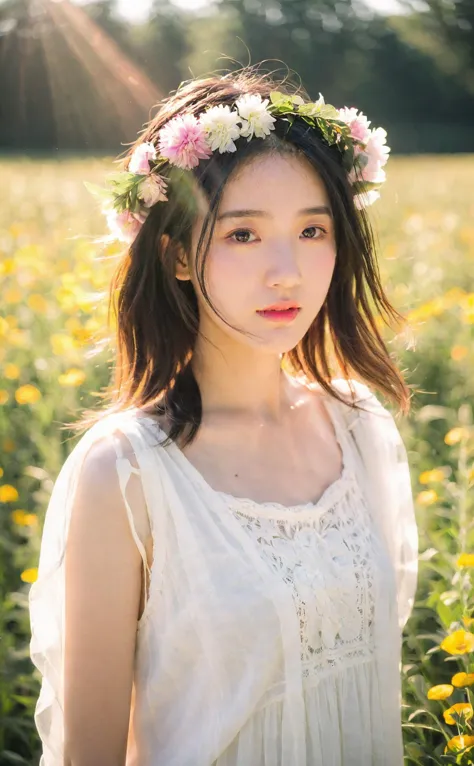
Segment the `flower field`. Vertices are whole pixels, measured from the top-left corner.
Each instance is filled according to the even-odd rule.
[[[386,341],[413,391],[411,414],[396,420],[408,451],[420,534],[420,572],[416,604],[405,629],[402,666],[404,693],[403,720],[407,764],[474,764],[474,199],[472,193],[474,156],[397,157],[390,159],[381,199],[369,211],[378,236],[380,270],[388,295],[407,320],[403,327],[383,329]],[[106,231],[97,203],[83,185],[83,179],[101,185],[112,166],[109,158],[0,158],[2,183],[0,187],[0,594],[0,764],[38,764],[39,745],[33,719],[40,679],[29,658],[28,589],[35,578],[44,513],[56,475],[78,437],[60,426],[78,417],[78,408],[100,407],[100,396],[109,383],[113,354],[112,328],[107,327],[107,287],[123,244],[98,244],[94,240]]]

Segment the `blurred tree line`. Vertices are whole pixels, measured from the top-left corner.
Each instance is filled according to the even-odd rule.
[[[217,69],[226,70],[265,60],[265,68],[285,73],[287,66],[294,70],[314,99],[320,91],[335,106],[356,106],[370,116],[373,124],[386,127],[394,153],[474,152],[474,0],[405,0],[400,0],[404,13],[384,16],[360,0],[213,0],[202,10],[182,10],[168,0],[154,0],[146,22],[132,23],[118,14],[115,0],[96,0],[68,10],[69,0],[0,0],[0,149],[120,151],[120,143],[130,142],[153,113],[153,104],[182,81]],[[107,38],[117,46],[104,52]]]

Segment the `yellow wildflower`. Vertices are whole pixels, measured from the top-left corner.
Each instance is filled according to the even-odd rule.
[[[20,329],[12,328],[9,333],[9,338],[8,338],[10,346],[13,346],[21,348],[26,348],[29,344],[29,333]]]
[[[3,373],[6,378],[11,380],[19,378],[21,373],[20,368],[15,363],[9,363],[5,365]]]
[[[474,295],[472,292],[471,294],[466,296],[466,297],[462,303],[462,307],[464,311],[463,317],[462,317],[465,322],[470,324],[474,324]]]
[[[52,349],[53,354],[57,356],[62,356],[66,354],[74,348],[74,341],[72,337],[64,333],[55,333],[50,336],[50,341]]]
[[[81,370],[77,368],[71,368],[63,374],[59,376],[58,381],[61,386],[69,387],[73,387],[78,386],[82,384],[86,378],[85,373]]]
[[[474,553],[462,553],[458,558],[457,562],[457,566],[462,567],[474,567]]]
[[[419,477],[420,484],[427,484],[431,482],[442,482],[445,477],[445,472],[443,468],[434,469],[422,472]]]
[[[445,749],[445,754],[448,750],[455,751],[462,751],[466,748],[470,749],[465,751],[468,752],[474,744],[474,736],[470,735],[457,735],[449,740]]]
[[[5,258],[0,264],[0,274],[8,275],[14,273],[16,265],[15,259],[11,258]]]
[[[455,361],[460,361],[465,358],[468,354],[468,347],[460,345],[454,345],[451,350],[451,358]]]
[[[464,616],[463,618],[462,616],[462,622],[465,628],[469,628],[473,623],[474,625],[474,618],[472,617],[468,617]]]
[[[12,439],[8,437],[4,439],[2,444],[2,448],[5,452],[9,453],[13,452],[16,448],[16,444],[13,439]]]
[[[36,525],[38,520],[36,514],[29,513],[24,510],[19,509],[12,512],[11,516],[14,523],[20,526],[31,526]]]
[[[432,687],[428,690],[427,695],[428,699],[433,700],[443,700],[448,698],[452,694],[454,690],[452,685],[448,684],[441,684]]]
[[[25,404],[33,404],[37,402],[41,397],[41,393],[38,388],[30,384],[26,384],[17,389],[15,393],[15,398],[18,404],[22,405]]]
[[[463,434],[465,429],[461,427],[457,427],[452,429],[446,434],[444,439],[445,443],[451,446],[461,441]]]
[[[12,287],[4,291],[3,296],[4,301],[11,304],[18,303],[22,300],[23,295],[21,291],[17,287]]]
[[[471,703],[457,703],[451,706],[450,708],[443,712],[443,715],[445,722],[452,725],[456,723],[456,721],[452,714],[454,714],[466,721],[470,720],[472,717],[474,712]]]
[[[438,500],[438,495],[435,490],[426,490],[419,493],[416,499],[420,505],[430,505],[434,503]]]
[[[474,684],[474,673],[459,672],[454,675],[451,680],[451,683],[454,687],[459,688],[472,685]]]
[[[3,476],[4,472],[3,468],[0,467],[0,479]]]
[[[38,293],[33,293],[28,297],[27,302],[28,305],[31,310],[38,314],[46,314],[48,310],[48,302],[42,294]]]
[[[20,576],[23,582],[32,583],[36,581],[37,580],[38,570],[37,568],[30,568],[23,571]]]
[[[8,484],[0,486],[0,502],[2,503],[13,502],[17,501],[19,496],[16,488]]]
[[[9,394],[6,390],[2,389],[0,389],[0,405],[6,404],[8,402],[9,398]]]
[[[446,637],[440,644],[441,649],[453,655],[464,654],[474,651],[474,634],[461,629],[454,632]]]

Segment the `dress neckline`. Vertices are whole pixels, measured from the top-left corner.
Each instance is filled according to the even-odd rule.
[[[349,484],[354,477],[346,435],[341,421],[342,417],[336,409],[337,401],[329,402],[329,395],[322,391],[321,400],[328,414],[334,430],[336,440],[342,453],[342,467],[340,475],[325,489],[318,499],[296,504],[287,505],[276,501],[259,501],[218,490],[212,487],[202,474],[186,456],[173,439],[165,448],[173,454],[190,479],[195,485],[219,498],[229,507],[237,509],[241,506],[251,507],[252,512],[267,516],[273,516],[283,512],[320,512],[330,505],[341,493],[346,491]],[[133,408],[135,413],[139,412],[138,419],[151,423],[155,430],[157,429],[164,438],[169,437],[153,415],[144,414],[137,408]]]

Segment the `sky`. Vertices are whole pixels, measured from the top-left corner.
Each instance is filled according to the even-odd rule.
[[[119,0],[117,6],[121,15],[133,22],[139,22],[146,18],[153,0]],[[367,4],[382,13],[395,13],[400,12],[400,6],[397,0],[366,0]],[[172,0],[173,4],[185,9],[194,9],[201,8],[208,4],[208,0]]]

